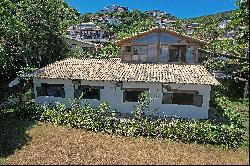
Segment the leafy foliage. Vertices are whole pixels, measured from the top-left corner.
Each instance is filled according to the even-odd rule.
[[[8,0],[1,0],[0,5],[0,77],[7,80],[12,79],[16,76],[15,72],[19,71],[21,67],[41,67],[67,56],[68,49],[63,39],[63,31],[68,25],[76,20],[78,15],[75,9],[70,8],[63,0],[14,0],[16,1]]]
[[[30,117],[38,120],[56,124],[63,124],[72,127],[86,129],[84,130],[98,131],[130,137],[144,137],[168,139],[185,142],[195,142],[201,144],[210,144],[221,145],[227,148],[233,148],[239,146],[243,140],[242,136],[244,132],[240,115],[232,109],[225,107],[220,107],[226,117],[228,117],[231,121],[231,125],[219,124],[214,124],[206,120],[204,121],[179,119],[175,118],[169,119],[161,119],[153,120],[144,116],[136,116],[135,118],[119,118],[113,117],[108,114],[110,107],[105,103],[100,104],[97,108],[92,108],[88,103],[83,107],[79,107],[76,102],[72,102],[77,104],[70,109],[65,108],[64,105],[59,104],[54,107],[46,107],[48,106],[37,107],[32,103],[28,103],[22,104],[15,108],[5,109],[1,116],[16,116],[20,118],[25,118]],[[141,110],[147,109],[148,102],[147,94],[142,94],[140,103],[146,107],[139,106],[138,110],[142,115]],[[222,106],[224,101],[220,99],[216,99],[217,106]]]

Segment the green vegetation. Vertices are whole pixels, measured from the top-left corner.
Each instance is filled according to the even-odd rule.
[[[243,88],[241,87],[245,86],[240,82],[239,82],[232,80],[225,80],[227,81],[223,81],[221,86],[215,87],[212,92],[212,102],[213,104],[216,108],[222,115],[227,117],[227,119],[230,119],[231,123],[238,126],[243,129],[244,129],[245,132],[243,136],[244,141],[243,145],[245,146],[243,147],[249,148],[249,98],[243,98],[242,95]]]
[[[102,58],[119,58],[120,54],[120,50],[118,46],[112,43],[109,43],[107,44],[103,47],[100,49],[100,51],[92,53],[86,52],[88,51],[83,51],[79,49],[72,49],[70,55],[71,57],[78,58],[97,58],[95,59]]]
[[[108,13],[105,16],[111,17],[115,17],[121,21],[121,24],[117,25],[110,25],[108,24],[98,20],[94,22],[103,29],[106,38],[113,39],[118,39],[130,36],[135,33],[147,30],[156,25],[154,19],[154,17],[152,17],[138,10],[134,10],[130,12],[129,11]],[[92,14],[88,13],[82,15],[81,18],[82,21],[90,21],[91,16],[92,17],[103,17],[104,15],[105,14],[100,13],[98,13]]]
[[[1,0],[0,3],[0,77],[0,85],[1,83],[0,92],[6,92],[5,86],[10,81],[16,77],[16,73],[23,67],[41,67],[66,57],[69,51],[65,42],[63,39],[64,29],[68,27],[72,23],[78,19],[78,14],[75,9],[71,8],[62,0],[35,0],[37,1],[29,0]],[[2,93],[0,100],[4,95]]]
[[[208,121],[200,121],[192,120],[188,121],[181,119],[173,119],[169,121],[163,120],[154,120],[147,117],[144,114],[150,101],[145,93],[141,96],[139,106],[133,110],[134,118],[124,120],[113,117],[108,114],[109,106],[103,103],[97,108],[93,108],[88,105],[80,109],[77,105],[70,110],[60,106],[52,108],[42,107],[36,107],[32,102],[20,103],[19,105],[0,111],[0,117],[2,118],[11,116],[23,119],[29,118],[58,124],[64,124],[73,127],[82,128],[94,131],[100,131],[122,135],[126,136],[159,138],[177,140],[185,142],[209,143],[210,144],[222,145],[226,147],[237,147],[245,140],[245,145],[249,144],[248,108],[247,99],[240,99],[240,90],[236,93],[233,89],[239,89],[239,84],[235,82],[229,84],[222,82],[223,85],[213,90],[213,103],[217,109],[231,123],[227,124],[218,124]],[[36,1],[28,0],[4,0],[0,2],[0,77],[0,90],[3,94],[1,95],[0,100],[13,93],[7,90],[6,85],[11,79],[15,78],[19,71],[23,71],[20,74],[51,63],[69,56],[93,58],[110,58],[119,56],[119,48],[113,44],[109,44],[102,48],[100,52],[93,54],[74,52],[70,52],[64,41],[64,29],[72,24],[80,21],[78,13],[61,0],[40,0]],[[179,32],[183,33],[182,24],[189,24],[193,22],[197,22],[201,25],[193,35],[206,40],[210,42],[206,49],[217,52],[224,52],[243,59],[239,60],[233,59],[227,62],[216,60],[209,60],[205,65],[210,70],[222,70],[229,73],[235,70],[240,70],[249,73],[249,64],[246,57],[246,50],[249,46],[249,25],[248,16],[249,6],[246,0],[242,1],[238,0],[237,3],[239,7],[236,11],[232,11],[219,14],[184,20],[177,19],[174,29]],[[147,30],[156,25],[154,17],[149,16],[141,11],[136,10],[129,12],[118,12],[110,13],[109,16],[114,16],[120,20],[122,24],[116,26],[107,24],[97,20],[96,23],[105,31],[105,37],[112,39],[118,39],[132,35],[138,32]],[[218,22],[224,19],[231,19],[232,21],[227,28],[234,31],[239,26],[244,27],[237,38],[218,40],[226,33],[218,28]],[[104,16],[100,13],[92,14],[88,13],[81,16],[82,21],[89,21],[92,16]],[[29,87],[29,83],[27,86],[20,89],[11,89],[18,97]]]
[[[63,105],[59,104],[54,107],[37,107],[32,103],[25,103],[21,104],[17,107],[7,109],[2,113],[2,117],[7,116],[13,116],[25,119],[29,117],[38,120],[56,124],[63,124],[72,127],[80,128],[93,131],[98,131],[126,136],[139,137],[144,137],[168,139],[185,142],[195,142],[201,144],[210,144],[221,145],[226,148],[234,148],[239,146],[243,141],[243,137],[244,132],[243,121],[239,113],[224,103],[226,100],[216,96],[215,102],[216,106],[222,113],[224,117],[230,120],[230,124],[214,123],[207,120],[202,121],[194,120],[195,119],[189,120],[175,118],[169,119],[160,119],[154,120],[144,115],[150,103],[151,99],[149,99],[148,94],[142,94],[140,98],[139,105],[133,112],[134,117],[130,118],[119,118],[110,116],[109,107],[106,103],[102,103],[99,107],[93,108],[88,104],[83,107],[79,107],[77,99],[72,102],[72,109],[66,109]]]

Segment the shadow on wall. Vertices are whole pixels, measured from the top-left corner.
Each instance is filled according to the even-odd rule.
[[[0,116],[0,158],[5,158],[13,154],[14,154],[15,150],[20,149],[21,149],[21,147],[27,144],[27,142],[31,140],[31,139],[25,132],[32,127],[35,123],[35,121],[29,120],[20,120],[15,117],[11,116]]]

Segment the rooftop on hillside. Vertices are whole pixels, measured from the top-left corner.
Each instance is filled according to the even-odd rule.
[[[45,78],[54,79],[72,79],[70,80],[79,79],[85,80],[106,81],[117,81],[140,82],[147,82],[170,83],[193,84],[214,85],[218,85],[219,83],[202,65],[164,64],[156,64],[148,63],[144,64],[138,63],[125,63],[121,62],[120,58],[102,59],[70,59],[72,58],[56,62],[36,71],[33,73],[26,75],[29,77]]]

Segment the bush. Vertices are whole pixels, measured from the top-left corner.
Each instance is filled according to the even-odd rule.
[[[135,137],[141,137],[139,136],[154,138],[159,138],[175,140],[185,142],[194,142],[202,144],[207,143],[211,144],[222,145],[229,148],[237,147],[242,141],[242,130],[240,130],[238,126],[233,123],[229,126],[222,124],[213,124],[208,121],[187,120],[181,119],[172,119],[170,123],[169,121],[157,119],[159,120],[154,121],[144,117],[140,119],[136,118],[128,119],[120,119],[112,117],[107,116],[107,112],[109,107],[105,104],[101,104],[98,108],[93,108],[88,105],[78,110],[70,111],[72,110],[57,108],[45,108],[41,116],[41,120],[44,121],[56,124],[64,124],[73,127],[82,128],[88,130],[95,131],[99,131],[116,134],[124,136]]]
[[[230,119],[231,123],[230,125],[220,124],[214,124],[208,121],[189,120],[173,118],[171,120],[163,119],[152,120],[143,115],[142,111],[148,108],[149,101],[147,95],[143,94],[140,99],[139,107],[134,111],[135,115],[132,119],[126,118],[121,119],[107,115],[109,108],[108,104],[104,103],[100,104],[98,108],[93,108],[88,104],[83,107],[79,107],[76,101],[71,109],[64,108],[64,105],[59,104],[54,107],[48,107],[44,106],[40,107],[36,107],[33,103],[23,103],[18,106],[19,107],[6,109],[2,114],[11,114],[18,117],[39,119],[41,121],[57,124],[61,124],[77,128],[81,128],[86,130],[106,132],[106,133],[132,137],[144,137],[168,139],[186,142],[195,142],[201,144],[210,144],[221,145],[227,148],[234,148],[240,145],[243,141],[242,137],[243,133],[243,127],[241,118],[237,112],[232,109],[227,107],[226,99],[218,96],[215,100],[216,105],[224,114],[224,115]]]

